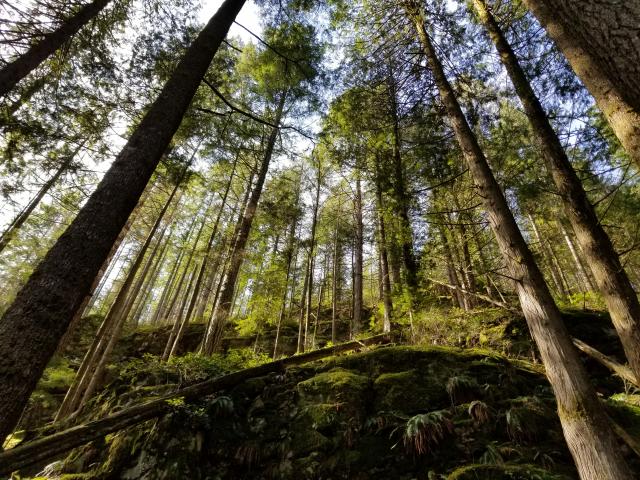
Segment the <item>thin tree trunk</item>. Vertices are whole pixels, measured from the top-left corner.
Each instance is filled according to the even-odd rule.
[[[241,226],[231,256],[230,263],[213,317],[208,326],[202,345],[202,353],[210,355],[219,347],[223,331],[230,314],[232,304],[231,302],[236,285],[239,272],[243,261],[244,253],[262,191],[279,131],[278,127],[274,127],[271,131],[255,186],[244,214]],[[287,93],[281,92],[273,124],[278,126],[282,119]]]
[[[412,299],[416,293],[417,285],[417,275],[418,267],[415,258],[413,246],[413,232],[409,215],[409,206],[410,202],[408,194],[406,190],[404,170],[402,160],[401,145],[402,141],[401,137],[398,113],[398,106],[396,86],[392,71],[390,71],[388,84],[390,93],[391,109],[393,128],[393,157],[394,175],[393,190],[399,206],[401,247],[403,261],[406,273],[406,281],[409,288],[409,293]]]
[[[294,255],[294,250],[296,247],[296,233],[299,216],[297,212],[291,222],[290,229],[288,236],[285,253],[286,271],[283,297],[282,298],[282,303],[277,322],[274,344],[273,359],[276,360],[281,328],[286,312],[289,280],[291,276],[292,266]],[[303,169],[301,169],[296,195],[295,209],[299,208],[303,173]],[[295,289],[295,277],[294,279],[292,288]]]
[[[182,291],[182,285],[189,274],[191,279],[193,275],[191,267],[191,263],[196,252],[201,235],[203,231],[210,206],[209,202],[204,212],[204,216],[186,262],[185,266],[171,301],[166,311],[166,317],[170,317]],[[183,309],[179,309],[178,316],[174,321],[161,358],[164,362],[168,360],[175,344],[175,339],[181,327],[181,322],[180,313]],[[187,298],[189,293],[191,280],[189,280],[182,298]]]
[[[244,0],[226,0],[187,50],[156,100],[149,108],[127,143],[75,219],[37,267],[0,320],[0,377],[4,379],[0,384],[0,438],[4,439],[14,428],[29,398],[74,315],[89,291],[96,275],[110,251],[179,125],[214,56],[238,13],[244,4]]]
[[[309,269],[309,278],[307,286],[308,290],[306,308],[304,327],[304,343],[305,347],[308,346],[308,331],[311,314],[315,268],[315,253],[316,233],[321,187],[321,167],[319,157],[318,158],[318,169],[317,182],[312,215],[312,220],[309,253],[310,264]]]
[[[609,0],[603,2],[592,0],[523,0],[538,19],[568,61],[574,71],[590,92],[618,138],[632,160],[640,167],[640,66],[638,47],[638,25],[640,21],[640,9],[636,2]],[[621,75],[620,67],[628,68],[627,75]]]
[[[380,266],[382,282],[382,292],[384,309],[383,332],[390,332],[391,328],[391,321],[393,313],[393,307],[391,295],[391,286],[389,274],[389,267],[387,249],[387,243],[384,213],[384,206],[382,193],[382,189],[379,178],[380,173],[376,171],[376,197],[377,203],[378,233],[379,235],[378,244],[380,256]]]
[[[355,229],[354,248],[353,297],[353,314],[352,335],[354,338],[360,333],[362,326],[363,296],[363,227],[362,196],[360,171],[356,169],[356,189],[354,203]]]
[[[549,253],[547,248],[547,244],[543,242],[543,240],[535,221],[531,214],[528,214],[528,218],[538,245],[540,245],[541,258],[546,259],[546,263],[548,264],[552,279],[556,287],[557,291],[560,295],[566,296],[568,293],[565,288],[562,278],[557,270],[556,266],[552,257]]]
[[[127,302],[131,288],[135,289],[134,280],[155,235],[179,187],[181,182],[177,182],[154,223],[127,274],[126,280],[121,287],[91,346],[86,354],[70,388],[67,392],[63,401],[56,415],[56,421],[64,418],[81,408],[88,397],[87,392],[91,389],[95,388],[96,382],[101,373],[100,367],[104,365],[104,359],[114,338],[119,332],[119,326],[127,316]]]
[[[307,302],[306,301],[307,295],[309,294],[308,287],[312,260],[309,253],[307,256],[307,261],[305,265],[305,274],[301,296],[300,311],[298,330],[297,348],[296,353],[304,353],[305,349],[304,335],[305,315]]]
[[[563,201],[566,214],[576,235],[579,244],[610,312],[613,323],[621,339],[629,364],[640,381],[640,303],[610,239],[598,220],[595,210],[589,201],[582,185],[565,153],[560,141],[548,120],[545,112],[534,92],[512,49],[483,0],[475,0],[481,18],[485,24],[519,95],[538,141],[550,172]],[[591,282],[585,271],[585,275],[592,289]],[[640,138],[640,123],[637,132]]]
[[[83,6],[70,18],[54,31],[47,34],[24,53],[14,60],[3,67],[0,71],[0,97],[5,95],[13,89],[17,83],[35,69],[52,54],[72,38],[75,34],[92,20],[109,4],[110,0],[95,0]]]
[[[332,317],[331,340],[334,345],[337,340],[337,312],[339,296],[338,287],[339,282],[338,277],[340,273],[340,264],[339,257],[340,257],[338,233],[339,227],[339,213],[336,219],[336,223],[334,229],[333,254],[333,258],[332,287]]]
[[[581,259],[569,234],[566,230],[564,226],[560,220],[558,224],[575,264],[576,268],[578,272],[578,276],[583,284],[585,291],[595,291],[595,289]]]
[[[416,1],[409,0],[403,4],[414,23],[457,140],[478,190],[505,261],[515,282],[522,309],[545,366],[547,375],[556,397],[559,415],[567,443],[575,461],[582,480],[626,480],[632,477],[619,449],[614,432],[589,380],[563,323],[561,315],[508,207],[507,202],[470,127],[466,120],[427,32],[423,15]]]
[[[84,146],[82,143],[69,157],[65,159],[53,176],[43,184],[37,194],[10,224],[0,237],[0,252],[2,252],[20,229],[44,197],[66,171],[80,149]]]
[[[445,255],[446,268],[449,281],[455,288],[451,294],[454,307],[463,308],[465,304],[464,301],[463,294],[460,289],[461,287],[455,268],[455,266],[449,242],[443,227],[439,224],[438,229],[441,239]]]

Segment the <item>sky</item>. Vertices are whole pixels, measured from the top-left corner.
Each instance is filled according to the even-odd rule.
[[[247,1],[238,16],[236,21],[253,32],[259,35],[261,31],[260,22],[260,13],[259,8],[253,1]],[[223,0],[203,0],[203,7],[199,14],[198,18],[203,24],[207,22],[211,16],[215,13],[223,2]],[[252,37],[242,28],[235,24],[230,28],[229,36],[236,36],[241,38],[245,41],[249,41]]]

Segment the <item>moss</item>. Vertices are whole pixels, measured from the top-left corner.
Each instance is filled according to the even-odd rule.
[[[607,401],[608,409],[610,414],[615,421],[619,424],[630,434],[640,439],[640,406],[634,404],[626,401],[624,396],[621,394],[613,397]]]
[[[446,393],[444,385],[412,369],[406,371],[382,374],[374,382],[374,389],[375,393],[374,408],[378,411],[396,411],[409,414],[420,411],[429,410],[431,406],[442,404],[446,397]]]
[[[457,469],[448,476],[446,480],[568,480],[568,477],[551,473],[532,465],[469,465]]]
[[[369,388],[369,382],[368,378],[353,371],[340,368],[334,368],[326,372],[321,373],[309,379],[298,384],[298,390],[301,396],[307,401],[315,403],[348,402],[354,402],[361,403],[363,394]]]

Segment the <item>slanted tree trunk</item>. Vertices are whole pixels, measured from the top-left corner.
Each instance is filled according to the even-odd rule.
[[[558,293],[564,296],[568,295],[568,292],[565,287],[563,279],[559,273],[552,254],[548,250],[548,245],[544,242],[534,219],[531,214],[528,214],[528,218],[532,227],[533,232],[537,242],[540,247],[540,251],[543,258],[549,266],[552,278]]]
[[[538,19],[564,55],[575,72],[593,96],[599,108],[607,119],[613,130],[632,160],[640,167],[640,35],[638,27],[640,23],[640,7],[635,1],[601,0],[525,0],[524,2]]]
[[[13,430],[36,384],[78,308],[89,291],[93,281],[118,235],[127,220],[179,125],[202,79],[233,21],[244,4],[244,0],[226,0],[187,50],[156,100],[149,108],[127,143],[75,219],[37,267],[0,320],[0,406],[0,438],[4,439]]]
[[[36,68],[52,54],[72,38],[75,34],[92,20],[109,4],[110,0],[95,0],[83,6],[70,18],[54,31],[47,34],[24,53],[14,60],[3,67],[0,71],[0,97],[4,96],[13,89],[18,82]]]
[[[363,221],[361,181],[359,169],[356,169],[356,187],[354,203],[355,231],[354,239],[353,266],[353,304],[352,337],[354,338],[359,334],[362,327],[363,293]]]
[[[253,191],[243,217],[238,236],[231,254],[229,268],[225,276],[224,283],[215,310],[213,317],[209,323],[203,342],[201,352],[210,355],[219,347],[223,331],[230,314],[233,296],[235,289],[239,272],[243,261],[244,253],[260,198],[279,131],[278,127],[274,127],[268,139],[265,152]],[[281,92],[273,124],[278,126],[282,118],[287,93]]]
[[[486,211],[493,231],[511,275],[515,282],[522,309],[545,366],[547,376],[556,396],[559,416],[569,449],[574,459],[582,480],[630,480],[632,476],[623,458],[607,416],[592,387],[564,325],[559,311],[508,206],[507,202],[463,113],[428,34],[421,8],[416,1],[410,0],[401,3],[414,24],[450,122]]]
[[[598,219],[595,210],[589,201],[585,191],[544,111],[516,57],[495,19],[487,8],[484,0],[475,0],[476,8],[492,39],[510,76],[524,107],[541,150],[564,205],[566,214],[576,235],[579,244],[593,273],[595,280],[611,314],[612,321],[620,337],[630,366],[640,381],[640,303],[610,239]],[[591,289],[593,286],[577,255],[568,235],[561,226],[570,249]],[[636,30],[635,34],[640,46],[640,34]],[[638,8],[638,19],[640,22],[640,8]],[[640,138],[640,122],[637,133]]]
[[[0,236],[0,253],[4,250],[11,240],[17,233],[44,197],[66,171],[80,149],[84,146],[82,143],[74,152],[65,159],[52,177],[44,183],[36,195],[27,205]]]
[[[198,244],[204,228],[210,205],[208,204],[204,212],[204,216],[197,233],[192,248],[191,248],[179,281],[172,298],[171,302],[167,308],[165,318],[171,317],[175,306],[181,294],[183,299],[189,295],[191,280],[193,276],[192,261],[197,250]],[[161,358],[164,362],[170,358],[170,353],[174,348],[176,337],[181,326],[181,316],[182,308],[179,308],[171,330]],[[185,292],[182,291],[182,287],[187,277],[189,277]]]
[[[207,243],[200,266],[197,269],[197,273],[192,295],[188,307],[175,338],[173,345],[169,353],[169,358],[175,355],[180,341],[186,329],[190,322],[193,311],[200,295],[202,283],[209,259],[211,250],[218,232],[218,228],[222,213],[226,205],[228,195],[235,172],[238,156],[236,155],[233,163],[232,170],[223,195],[216,219]]]
[[[154,223],[128,272],[127,276],[118,293],[107,315],[101,325],[75,376],[72,384],[66,394],[56,416],[56,421],[63,419],[80,409],[95,387],[98,378],[102,373],[100,369],[105,363],[104,359],[108,353],[109,347],[117,336],[128,313],[127,304],[130,294],[142,282],[138,281],[134,286],[134,280],[142,264],[148,250],[179,187],[181,182],[177,182]]]
[[[559,228],[564,238],[578,272],[578,277],[583,285],[584,291],[594,291],[595,289],[580,257],[576,249],[572,239],[561,221],[558,221]]]

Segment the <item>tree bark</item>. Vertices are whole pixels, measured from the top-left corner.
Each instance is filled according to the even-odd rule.
[[[9,243],[39,204],[44,197],[66,171],[78,152],[83,147],[82,143],[73,153],[66,158],[52,177],[43,184],[37,194],[10,224],[0,237],[0,253],[4,250]]]
[[[559,294],[564,296],[569,295],[564,285],[563,280],[558,271],[552,255],[548,251],[548,246],[543,240],[538,228],[532,215],[528,213],[528,218],[537,242],[540,247],[540,251],[542,255],[549,267],[553,281]]]
[[[476,8],[492,39],[510,76],[524,107],[549,170],[563,202],[566,215],[572,226],[581,249],[585,256],[593,274],[599,290],[603,296],[611,315],[612,321],[619,335],[631,368],[640,381],[640,303],[610,239],[598,219],[595,210],[589,201],[585,191],[544,111],[516,57],[494,17],[486,6],[485,0],[475,0]],[[593,285],[578,256],[568,234],[561,225],[562,230],[577,265],[590,288],[593,289]],[[640,47],[640,35],[637,43]]]
[[[183,299],[189,295],[191,280],[193,276],[193,272],[191,267],[191,263],[197,250],[198,244],[205,225],[210,205],[205,208],[204,216],[195,239],[179,281],[170,303],[166,311],[165,317],[170,317],[179,298],[181,293],[183,294]],[[178,316],[174,321],[161,358],[164,362],[169,359],[171,351],[174,349],[175,339],[181,327],[181,317],[182,307],[178,311]],[[182,285],[189,274],[189,279],[185,291],[182,293]]]
[[[210,355],[219,347],[223,331],[230,314],[232,299],[240,269],[243,262],[244,253],[260,198],[279,131],[278,127],[273,127],[267,143],[265,152],[255,186],[244,214],[236,242],[233,248],[230,263],[213,317],[209,323],[203,342],[201,352]],[[282,118],[287,94],[282,92],[278,101],[273,124],[279,126]]]
[[[352,337],[354,338],[359,334],[362,327],[363,291],[363,221],[361,181],[359,169],[356,169],[356,187],[354,203],[355,230],[354,243],[353,278],[353,306]]]
[[[603,0],[525,0],[524,2],[544,27],[564,55],[575,72],[590,92],[618,138],[632,160],[640,167],[640,35],[638,27],[640,23],[640,6],[635,1]]]
[[[339,289],[339,284],[338,277],[340,273],[340,253],[338,233],[339,219],[339,213],[336,219],[336,223],[334,229],[333,250],[332,273],[332,313],[331,336],[332,343],[335,344],[337,340],[337,312],[339,296],[338,287]]]
[[[394,175],[393,190],[399,207],[400,221],[401,225],[400,232],[401,246],[403,262],[406,273],[406,280],[411,298],[416,294],[417,284],[417,275],[418,267],[415,258],[413,243],[413,231],[409,215],[409,209],[410,201],[405,184],[405,178],[401,147],[402,143],[398,111],[398,106],[396,86],[392,71],[390,71],[388,82],[389,88],[389,96],[391,104],[391,111],[393,131],[393,159]]]
[[[312,307],[312,303],[315,268],[315,255],[316,233],[321,187],[321,171],[320,160],[318,156],[318,164],[317,181],[313,207],[310,243],[309,252],[310,265],[309,268],[309,278],[307,286],[308,290],[307,295],[304,330],[304,343],[306,349],[309,345],[309,338],[308,333]]]
[[[382,281],[382,293],[384,309],[383,332],[390,332],[391,328],[391,323],[393,312],[393,305],[391,295],[391,286],[389,272],[389,266],[387,250],[387,243],[384,213],[384,207],[382,191],[379,177],[380,173],[376,171],[376,191],[378,226],[378,246],[380,254],[380,265]]]
[[[54,31],[47,34],[24,53],[0,70],[0,97],[4,96],[14,88],[17,83],[35,69],[52,54],[72,38],[75,34],[92,20],[109,4],[110,0],[95,0],[80,8],[75,14]]]
[[[87,392],[90,388],[94,388],[97,380],[101,373],[98,365],[105,364],[102,360],[105,356],[113,339],[119,332],[120,324],[124,322],[127,314],[127,302],[131,289],[135,289],[134,280],[155,235],[181,183],[179,181],[175,186],[164,205],[154,223],[128,272],[125,280],[119,291],[117,296],[84,358],[64,399],[56,415],[56,421],[65,418],[80,408],[88,397]]]
[[[49,251],[0,320],[0,377],[4,379],[0,384],[0,438],[4,439],[14,428],[29,397],[75,313],[90,289],[94,279],[118,235],[127,220],[181,121],[215,54],[245,0],[226,0],[187,50],[157,99],[151,106],[105,176],[72,223]]]
[[[522,309],[545,366],[547,375],[556,397],[559,415],[569,449],[574,459],[582,480],[624,480],[632,478],[618,446],[614,432],[589,380],[564,325],[559,311],[508,206],[507,202],[465,117],[428,34],[422,12],[416,1],[401,2],[415,27],[453,130],[483,202],[491,226],[511,275],[515,282]]]
[[[588,274],[571,238],[561,221],[558,221],[559,228],[564,238],[578,272],[578,277],[581,281],[583,285],[583,292],[591,291],[595,291],[595,289]]]

